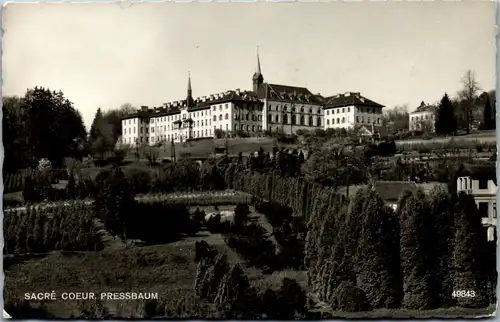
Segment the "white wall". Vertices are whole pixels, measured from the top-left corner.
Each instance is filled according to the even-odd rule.
[[[422,124],[423,122],[427,122],[431,125],[430,128],[434,131],[435,116],[434,112],[430,111],[425,111],[423,112],[419,112],[410,114],[409,125],[409,129],[410,131],[421,130],[422,128]]]
[[[270,100],[264,100],[263,123],[262,125],[264,129],[275,131],[278,129],[282,129],[285,133],[290,134],[293,130],[294,134],[297,130],[302,129],[313,130],[319,128],[323,128],[324,124],[324,117],[322,105],[296,103],[292,104],[287,102],[283,102]],[[295,124],[292,124],[292,115],[295,115]],[[303,117],[304,123],[301,125],[301,117]],[[295,112],[291,111],[294,106]],[[286,114],[286,122],[284,122],[285,118]],[[311,122],[311,116],[312,118],[312,125]]]
[[[372,107],[358,106],[350,105],[352,106],[338,107],[325,109],[325,120],[324,129],[333,128],[351,128],[357,124],[370,127],[371,125],[378,126],[382,125],[382,107]]]

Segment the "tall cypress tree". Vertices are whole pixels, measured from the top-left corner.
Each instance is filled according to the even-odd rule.
[[[392,215],[384,205],[382,198],[373,190],[368,190],[363,207],[363,217],[361,221],[361,231],[358,246],[358,250],[355,263],[357,279],[357,285],[364,290],[372,307],[377,308],[396,308],[400,306],[401,287],[399,269],[400,265],[399,260],[399,250],[396,246],[395,240],[399,237],[397,233],[398,227],[392,219]]]
[[[423,191],[419,190],[405,199],[405,203],[400,211],[400,255],[403,274],[404,295],[402,304],[404,308],[413,309],[428,309],[436,307],[436,302],[434,298],[436,294],[433,289],[433,285],[431,261],[433,257],[433,248],[432,241],[433,229],[429,210],[427,197]]]
[[[456,205],[455,220],[455,246],[453,254],[454,262],[454,285],[455,297],[458,305],[462,307],[479,308],[488,306],[488,297],[486,284],[484,251],[486,247],[486,241],[482,229],[481,216],[478,214],[474,198],[468,194],[461,193],[458,197],[458,201]],[[458,293],[463,290],[467,293]]]
[[[454,305],[454,299],[452,298],[453,286],[453,259],[454,237],[454,216],[452,204],[454,202],[448,194],[443,190],[438,188],[432,191],[429,199],[430,213],[433,219],[433,227],[435,227],[436,234],[433,237],[433,243],[435,246],[434,271],[437,299],[439,307],[446,307]]]
[[[455,116],[454,110],[453,109],[453,105],[448,96],[446,92],[440,102],[440,103],[436,112],[435,125],[435,129],[436,133],[441,134],[448,134],[456,132],[457,128],[457,122]]]

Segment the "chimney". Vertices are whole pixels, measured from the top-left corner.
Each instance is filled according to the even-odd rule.
[[[240,90],[238,87],[235,91],[237,95],[240,95]]]
[[[141,110],[144,111],[146,111],[148,108],[148,106],[141,106]]]

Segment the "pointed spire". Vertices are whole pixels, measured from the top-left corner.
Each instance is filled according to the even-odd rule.
[[[260,59],[259,56],[259,48],[257,45],[257,74],[260,75],[261,73]]]
[[[188,92],[192,91],[191,82],[190,75],[190,71],[188,71]]]

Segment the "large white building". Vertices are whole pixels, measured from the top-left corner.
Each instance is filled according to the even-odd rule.
[[[191,80],[189,76],[187,95],[186,99],[167,103],[160,107],[149,108],[144,105],[138,112],[122,117],[122,144],[128,145],[153,144],[172,141],[177,142],[193,138],[214,137],[217,129],[227,134],[232,134],[242,131],[251,135],[264,131],[281,132],[290,135],[300,129],[311,130],[343,127],[347,128],[355,124],[380,126],[383,106],[363,97],[358,93],[347,93],[325,98],[302,87],[265,83],[261,70],[259,57],[257,54],[257,69],[252,78],[253,91],[242,91],[238,89],[193,99],[192,94]]]
[[[463,192],[473,196],[482,219],[483,226],[487,228],[488,241],[491,241],[495,239],[496,226],[497,221],[496,200],[497,191],[496,168],[493,166],[489,167],[468,165],[464,165],[458,170],[457,189],[457,193]]]
[[[409,126],[409,131],[426,131],[435,132],[435,116],[436,106],[429,105],[422,101],[419,107],[414,111],[410,113]]]
[[[151,109],[144,106],[138,112],[122,117],[122,143],[127,145],[154,144],[173,141],[178,142],[193,138],[214,137],[217,129],[226,132],[233,132],[242,131],[253,133],[262,132],[262,103],[253,92],[236,90],[193,99],[190,79],[189,77],[187,96],[184,100],[166,103],[162,106]]]

